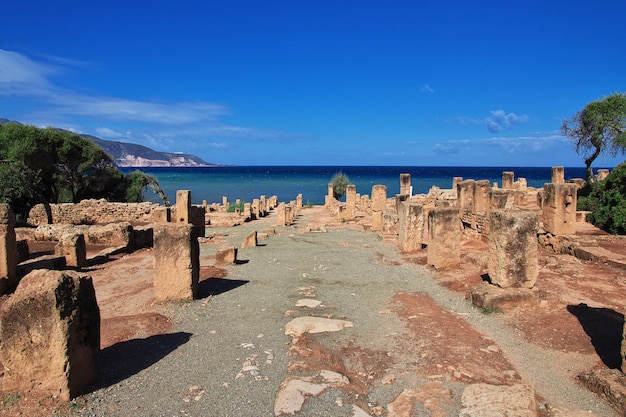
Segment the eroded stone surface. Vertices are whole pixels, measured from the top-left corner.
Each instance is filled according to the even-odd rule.
[[[474,384],[467,387],[462,394],[462,402],[463,408],[458,417],[536,417],[537,415],[534,389],[531,385],[525,384],[518,384],[510,386],[501,386],[486,384]]]
[[[349,321],[316,317],[297,317],[289,322],[285,327],[285,334],[293,337],[297,337],[305,333],[311,333],[334,332],[342,330],[347,327],[353,327],[353,323]]]
[[[276,396],[274,411],[275,416],[279,416],[283,414],[294,414],[301,409],[307,397],[312,396],[316,396],[320,394],[329,387],[325,384],[317,384],[306,380],[293,378],[283,381]]]

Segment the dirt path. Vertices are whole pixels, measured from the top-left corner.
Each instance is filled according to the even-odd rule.
[[[423,266],[423,255],[401,255],[394,244],[382,240],[376,233],[364,232],[359,224],[339,224],[321,206],[304,210],[294,227],[275,227],[276,233],[259,242],[259,247],[239,250],[239,264],[223,268],[213,267],[214,253],[221,244],[240,244],[251,230],[260,231],[272,226],[273,216],[230,229],[207,229],[215,235],[201,244],[201,298],[190,303],[154,304],[151,290],[152,258],[148,249],[91,269],[102,314],[102,340],[101,369],[97,387],[68,406],[57,408],[57,414],[84,416],[272,416],[276,414],[311,416],[458,416],[464,388],[480,382],[498,385],[532,383],[537,394],[540,415],[547,416],[550,408],[590,411],[599,417],[614,417],[618,414],[575,380],[577,373],[603,364],[577,317],[566,308],[586,301],[591,308],[618,300],[619,295],[606,296],[577,287],[566,293],[559,289],[582,281],[558,276],[556,270],[584,273],[584,268],[543,260],[542,298],[535,305],[513,306],[502,313],[485,314],[464,299],[465,288],[479,282],[483,264],[480,245],[468,243],[463,254],[467,269],[438,274]],[[285,329],[304,316],[344,323],[337,331],[285,335]],[[616,280],[608,269],[604,275],[608,283]]]

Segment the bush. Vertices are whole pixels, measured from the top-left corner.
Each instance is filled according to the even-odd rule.
[[[245,202],[241,201],[239,203],[233,204],[229,204],[228,209],[227,207],[227,212],[233,213],[237,210],[242,213],[244,210],[245,206]]]
[[[607,178],[595,185],[587,197],[582,197],[580,204],[578,204],[579,209],[590,210],[591,212],[587,217],[588,221],[598,227],[612,234],[626,234],[626,164],[621,164],[613,170]]]
[[[335,174],[332,178],[330,183],[333,185],[333,194],[334,198],[338,200],[345,194],[349,180],[348,176],[339,171],[339,172]]]

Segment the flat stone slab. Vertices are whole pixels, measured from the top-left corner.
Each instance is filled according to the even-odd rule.
[[[513,304],[523,302],[527,302],[538,298],[538,294],[536,290],[523,288],[502,288],[487,282],[483,282],[469,289],[466,294],[466,299],[470,301],[476,306],[480,308],[485,308],[502,307],[508,304]]]
[[[578,376],[578,378],[589,390],[598,394],[604,398],[623,415],[626,415],[626,376],[621,371],[613,369],[607,369],[603,368],[594,370],[590,372]]]
[[[474,384],[467,387],[462,394],[462,402],[463,408],[460,412],[459,417],[498,417],[502,416],[513,417],[536,417],[537,415],[534,389],[531,385],[525,384],[518,384],[510,386],[501,386],[485,384]]]
[[[311,299],[301,299],[297,301],[295,305],[296,307],[300,307],[315,308],[322,304],[323,303],[319,300]]]
[[[349,321],[323,318],[317,317],[297,317],[285,325],[285,334],[294,337],[298,337],[305,333],[313,333],[334,332],[342,330],[347,327],[353,327],[353,323]]]

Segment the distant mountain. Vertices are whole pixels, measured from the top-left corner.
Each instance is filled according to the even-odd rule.
[[[123,142],[105,140],[91,135],[82,134],[81,136],[90,140],[105,150],[108,154],[112,156],[119,167],[193,167],[218,166],[219,164],[208,163],[199,157],[191,154],[180,153],[160,152],[141,145]],[[3,118],[0,118],[0,125],[8,123],[20,123]]]

